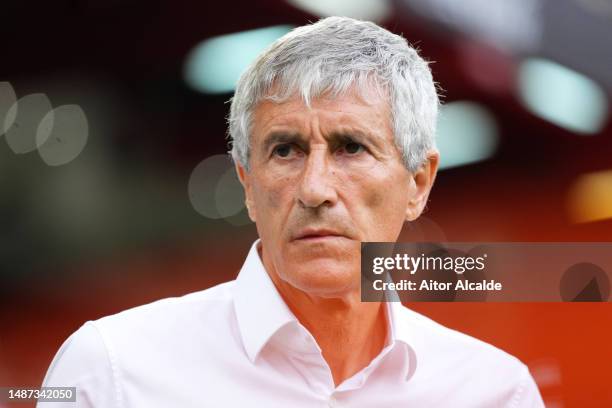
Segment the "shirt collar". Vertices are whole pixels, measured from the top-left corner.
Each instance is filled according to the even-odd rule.
[[[404,380],[408,381],[414,374],[417,367],[417,360],[418,350],[423,350],[423,346],[420,342],[416,332],[416,328],[412,321],[414,313],[403,305],[398,301],[386,302],[389,319],[389,325],[392,335],[393,341],[400,343],[404,350],[404,355],[407,362],[407,368]]]
[[[258,248],[260,240],[256,240],[253,244],[241,269],[236,280],[234,301],[238,325],[246,352],[250,360],[254,362],[261,351],[275,334],[286,325],[292,324],[301,325],[286,304],[266,271],[259,255]],[[408,363],[408,373],[404,380],[409,380],[416,368],[416,355],[414,346],[418,339],[414,335],[414,331],[411,327],[408,311],[399,301],[386,302],[388,331],[389,336],[385,344],[399,344],[405,351]]]
[[[296,318],[283,300],[265,269],[258,252],[259,239],[252,246],[236,280],[234,301],[238,323],[244,346],[250,360],[254,362],[261,350],[275,333],[283,326],[292,322],[297,322]]]

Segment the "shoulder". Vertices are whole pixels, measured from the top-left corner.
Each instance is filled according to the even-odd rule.
[[[230,311],[233,306],[233,291],[234,281],[230,281],[205,290],[192,293],[179,297],[166,298],[147,304],[128,309],[118,313],[101,318],[92,322],[100,331],[111,332],[120,330],[139,331],[155,331],[165,327],[191,323],[197,321],[204,323],[214,314]]]
[[[92,407],[97,406],[114,407],[119,405],[119,394],[114,373],[114,363],[108,354],[107,349],[96,327],[88,322],[71,335],[61,346],[50,365],[43,382],[43,386],[50,387],[76,387],[76,397],[82,407]],[[72,407],[74,403],[58,402],[57,407]]]
[[[202,346],[212,347],[221,339],[233,338],[234,327],[236,324],[233,297],[234,280],[208,289],[183,296],[163,299],[114,314],[88,323],[94,326],[110,354],[123,363],[140,359],[146,359],[150,356],[164,355],[170,358],[176,358],[187,350],[197,349]]]
[[[111,378],[116,369],[132,361],[136,362],[140,361],[145,368],[150,357],[157,357],[155,361],[160,361],[159,355],[171,358],[176,354],[194,348],[194,343],[199,341],[200,345],[219,337],[223,338],[223,330],[229,331],[234,320],[233,313],[233,281],[180,297],[163,299],[85,323],[66,340],[56,354],[45,379],[46,383],[55,377],[66,378],[79,377],[79,373],[94,370],[105,371]],[[209,336],[213,332],[218,333],[217,337]]]
[[[85,323],[66,340],[55,355],[43,382],[44,386],[77,386],[77,397],[84,407],[102,406],[107,407],[121,406],[127,392],[136,392],[137,385],[128,388],[126,378],[142,378],[142,384],[162,384],[169,369],[177,367],[206,366],[206,358],[210,358],[208,351],[220,348],[235,338],[232,331],[235,320],[233,314],[233,281],[180,297],[164,299]]]

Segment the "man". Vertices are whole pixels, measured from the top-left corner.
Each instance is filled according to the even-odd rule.
[[[429,67],[403,39],[371,23],[333,17],[294,30],[269,47],[240,78],[231,106],[230,129],[237,172],[245,190],[247,208],[259,234],[236,280],[184,297],[164,300],[85,324],[61,347],[45,379],[46,386],[76,386],[79,407],[314,407],[337,406],[360,407],[536,407],[544,405],[525,365],[499,349],[441,326],[396,303],[360,302],[360,242],[396,240],[405,221],[414,221],[423,211],[436,174],[438,157],[434,142],[438,100]]]

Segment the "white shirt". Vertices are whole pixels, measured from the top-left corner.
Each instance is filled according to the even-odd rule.
[[[43,386],[77,386],[77,406],[115,408],[140,407],[262,407],[266,408],[363,407],[543,407],[542,400],[527,367],[515,358],[488,344],[444,327],[396,302],[387,303],[388,336],[385,348],[369,365],[336,387],[330,369],[312,335],[300,324],[281,298],[260,260],[255,242],[236,280],[178,298],[169,298],[86,323],[66,340],[59,350],[48,371]],[[75,407],[74,403],[39,403],[39,407]]]

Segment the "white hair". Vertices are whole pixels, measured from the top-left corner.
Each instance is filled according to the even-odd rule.
[[[245,169],[249,171],[251,121],[256,104],[265,99],[280,103],[295,95],[300,95],[308,107],[312,98],[329,94],[336,97],[355,87],[361,95],[373,85],[388,98],[396,145],[401,153],[404,164],[409,171],[416,171],[426,160],[428,151],[435,148],[435,131],[439,100],[428,64],[405,39],[386,30],[373,23],[342,17],[329,17],[312,24],[298,27],[271,44],[249,67],[240,77],[232,100],[229,119],[229,135],[232,145],[231,154]]]

